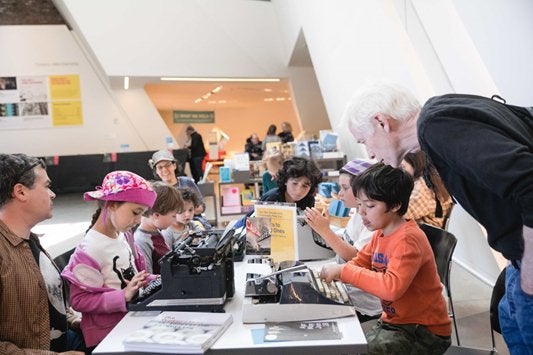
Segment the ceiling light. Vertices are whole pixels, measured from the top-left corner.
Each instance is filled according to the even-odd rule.
[[[210,92],[214,94],[219,92],[222,88],[222,86],[218,86],[212,90],[212,91]]]
[[[124,78],[124,90],[128,90],[129,88],[129,78],[130,77],[126,76]]]
[[[278,82],[282,80],[278,78],[220,78],[212,77],[214,78],[204,77],[161,77],[161,81],[178,81],[201,82]]]

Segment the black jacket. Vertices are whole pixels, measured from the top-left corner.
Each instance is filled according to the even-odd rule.
[[[253,143],[250,137],[246,140],[245,148],[245,152],[249,154],[250,160],[261,160],[263,155],[262,142],[260,141],[256,144]]]
[[[451,94],[432,98],[422,108],[418,121],[418,139],[421,146],[437,169],[448,190],[461,205],[467,211],[487,229],[489,245],[511,260],[521,259],[523,252],[523,224],[533,228],[533,116],[524,108],[508,105],[483,97],[469,95]]]
[[[206,154],[206,152],[202,136],[196,131],[191,134],[191,141],[190,148],[189,146],[191,158],[198,157],[204,157]]]

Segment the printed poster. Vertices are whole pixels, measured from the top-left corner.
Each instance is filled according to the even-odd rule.
[[[57,126],[79,125],[83,124],[79,75],[53,75],[49,76],[0,76],[0,129],[22,129],[49,128]]]
[[[295,204],[259,203],[255,203],[255,217],[268,219],[270,223],[270,241],[271,257],[275,262],[279,262],[287,260],[295,260],[296,256],[295,240],[297,231],[296,227],[297,215]]]

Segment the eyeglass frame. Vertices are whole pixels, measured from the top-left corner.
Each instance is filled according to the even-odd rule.
[[[168,169],[171,165],[176,164],[176,162],[170,161],[166,164],[163,164],[159,165],[159,163],[154,166],[156,167],[154,167],[156,171],[160,171],[164,169]]]

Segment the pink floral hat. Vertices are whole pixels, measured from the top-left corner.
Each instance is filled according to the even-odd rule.
[[[107,174],[103,179],[102,186],[98,186],[95,191],[84,192],[84,199],[88,201],[93,200],[132,202],[147,206],[151,208],[153,205],[157,196],[145,179],[129,171],[115,171]]]

